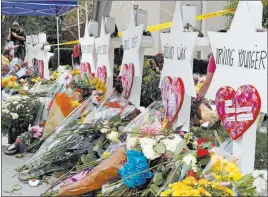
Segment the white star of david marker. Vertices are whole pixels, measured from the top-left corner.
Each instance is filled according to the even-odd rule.
[[[111,33],[106,34],[105,31],[105,27],[104,20],[102,17],[101,29],[100,33],[100,37],[95,39],[95,43],[97,56],[98,58],[96,71],[99,67],[101,67],[105,66],[107,71],[107,77],[111,77],[113,74],[113,65],[109,60],[109,51],[110,47]]]
[[[185,94],[191,96],[195,97],[196,95],[194,83],[192,73],[192,58],[195,46],[195,44],[198,34],[197,32],[183,32],[183,26],[181,10],[180,2],[177,2],[174,13],[170,33],[161,33],[161,40],[162,50],[164,57],[164,62],[163,69],[161,74],[161,78],[160,85],[162,80],[164,76],[176,77],[180,77],[183,81],[185,89]]]
[[[134,14],[134,9],[132,9],[130,13],[130,15],[129,28],[122,32],[123,45],[124,53],[122,63],[122,65],[127,64],[133,64],[135,68],[135,76],[141,77],[142,76],[143,66],[143,62],[140,61],[140,53],[139,55],[141,45],[141,41],[143,33],[144,25],[142,24],[137,26],[135,25]],[[121,75],[122,70],[122,68],[120,73]]]
[[[207,98],[215,99],[216,93],[220,87],[227,86],[237,89],[243,85],[253,85],[258,91],[260,95],[262,103],[262,107],[261,111],[267,113],[267,32],[256,32],[252,22],[251,16],[248,9],[249,2],[244,1],[240,1],[236,10],[229,32],[227,33],[208,32],[208,36],[210,41],[216,65],[216,70],[214,74],[212,82],[207,94]]]
[[[91,73],[95,73],[96,65],[96,56],[95,43],[95,39],[94,37],[90,37],[89,34],[88,28],[88,24],[85,25],[85,30],[84,37],[82,38],[80,38],[81,51],[82,53],[81,65],[83,65],[83,63],[89,63],[90,65]],[[81,68],[82,73],[84,68],[82,68],[83,66]]]

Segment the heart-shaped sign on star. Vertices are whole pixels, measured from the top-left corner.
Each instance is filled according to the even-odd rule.
[[[106,80],[107,74],[106,66],[103,65],[102,67],[98,67],[97,72],[97,77],[105,84],[106,84]]]
[[[85,62],[84,62],[82,63],[81,64],[81,74],[84,75],[82,74],[86,73],[90,74],[91,72],[91,65],[89,63]]]
[[[216,96],[216,107],[220,118],[223,123],[225,128],[233,140],[237,139],[244,134],[247,130],[255,121],[260,111],[261,105],[261,99],[259,94],[257,90],[254,86],[250,85],[244,85],[240,87],[235,91],[232,87],[226,86],[223,87],[218,90]]]
[[[122,80],[123,91],[122,96],[126,99],[128,99],[130,96],[131,91],[134,79],[135,69],[134,70],[134,65],[132,64],[124,64],[122,69],[121,82]]]
[[[165,116],[169,122],[170,121],[172,123],[176,120],[183,103],[184,99],[185,90],[184,88],[184,84],[181,78],[179,77],[175,77],[172,79],[171,77],[167,76],[162,79],[161,88],[161,94],[164,107],[165,111]]]

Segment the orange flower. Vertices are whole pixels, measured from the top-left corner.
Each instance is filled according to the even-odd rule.
[[[1,85],[3,87],[5,87],[7,83],[7,81],[6,80],[2,80]]]
[[[15,87],[15,83],[13,81],[9,81],[8,83],[8,87],[13,88]]]
[[[18,79],[14,76],[10,76],[10,81],[16,81]]]

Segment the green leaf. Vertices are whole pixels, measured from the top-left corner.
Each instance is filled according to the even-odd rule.
[[[163,179],[165,179],[165,181],[167,177],[171,170],[171,169],[169,166],[167,169],[166,167],[162,174]]]
[[[150,187],[150,189],[154,196],[155,195],[158,193],[158,192],[160,188],[156,185],[154,184],[153,183]]]
[[[213,144],[210,142],[204,142],[206,143],[202,143],[201,147],[204,148],[208,148]]]
[[[183,139],[177,146],[175,151],[174,152],[175,155],[177,155],[181,153],[185,145],[185,143]]]
[[[11,190],[12,188],[12,191],[17,191],[22,189],[20,188],[22,188],[20,184],[14,184],[16,185],[12,186]]]
[[[115,126],[119,125],[121,122],[121,118],[120,114],[115,114],[117,115],[113,116],[111,120]]]
[[[18,154],[14,157],[19,158],[21,158],[25,156],[22,154]]]
[[[183,124],[182,125],[177,127],[175,130],[176,131],[180,131],[183,127],[185,123]]]
[[[164,181],[162,174],[163,173],[157,173],[154,175],[153,182],[153,183],[157,185],[158,186],[162,185]]]
[[[207,165],[210,160],[210,158],[205,158],[200,161],[198,163],[203,166]]]
[[[176,155],[172,152],[167,150],[166,153],[167,158],[172,158]]]
[[[164,154],[166,152],[166,148],[164,143],[162,142],[158,143],[153,146],[154,151],[160,154]]]

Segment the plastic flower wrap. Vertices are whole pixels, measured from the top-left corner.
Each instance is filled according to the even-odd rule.
[[[96,110],[94,113],[90,114],[86,117],[84,122],[86,123],[90,123],[96,125],[98,125],[100,132],[106,134],[106,138],[110,140],[111,141],[119,142],[119,134],[116,128],[116,126],[121,125],[124,120],[128,122],[136,117],[138,112],[139,112],[135,107],[135,106],[131,104],[125,99],[121,97],[115,93],[111,93],[106,96],[106,97]]]
[[[126,162],[126,155],[124,151],[124,148],[121,148],[117,150],[109,157],[110,158],[103,161],[97,166],[93,169],[85,176],[80,180],[64,186],[60,188],[60,190],[58,196],[76,196],[90,192],[101,188],[102,186],[118,176],[118,170],[122,165],[122,164]]]
[[[69,148],[71,148],[78,144],[83,137],[77,134],[79,130],[85,126],[78,124],[78,120],[84,112],[90,113],[95,109],[95,105],[91,102],[90,98],[85,101],[68,116],[56,127],[54,132],[49,136],[46,139],[39,149],[27,163],[26,165],[29,169],[34,170],[41,167],[50,165],[60,156],[64,155],[65,151]],[[66,131],[66,129],[69,130],[70,131]]]
[[[174,183],[169,185],[169,189],[165,190],[167,191],[162,192],[160,196],[234,196],[234,194],[232,190],[226,187],[220,185],[215,182],[205,180],[205,179],[196,180],[194,177],[190,176],[186,178],[183,181]]]
[[[127,156],[127,161],[122,168],[121,167],[118,171],[124,184],[128,186],[127,187],[131,188],[135,188],[144,184],[147,180],[148,179],[152,178],[153,174],[151,171],[147,171],[143,173],[141,173],[141,172],[149,169],[149,165],[146,158],[142,152],[134,151],[135,150],[130,150],[126,152]],[[131,176],[134,175],[136,175],[135,176]],[[134,174],[139,174],[137,175]]]
[[[267,193],[267,170],[255,170],[253,173],[254,183],[253,181],[253,186],[257,187],[256,188],[256,191],[259,196],[268,196]]]
[[[225,151],[221,148],[214,148],[215,153],[212,153],[211,160],[206,167],[203,172],[203,174],[209,175],[210,178],[213,179],[218,182],[224,182],[237,181],[241,179],[242,175],[240,171],[236,162],[236,158],[232,156],[232,155]]]
[[[126,127],[123,132],[128,134],[126,145],[127,143],[127,149],[129,150],[137,148],[141,148],[144,154],[147,159],[153,160],[163,155],[167,151],[174,152],[177,146],[183,139],[179,135],[175,135],[171,133],[165,129],[165,125],[163,123],[164,110],[162,102],[154,102],[141,114],[131,122]]]
[[[49,112],[49,116],[48,116],[44,130],[44,134],[42,137],[42,139],[44,139],[53,132],[56,127],[76,108],[80,105],[80,103],[72,97],[66,95],[68,94],[64,93],[57,93],[53,101],[51,108]]]
[[[86,169],[81,171],[70,177],[64,180],[59,184],[53,188],[53,191],[58,191],[63,187],[79,181],[86,177],[94,168],[95,167],[90,167]],[[104,153],[107,156],[104,158],[99,159],[96,161],[96,165],[102,161],[109,158],[112,155],[119,149],[123,147],[126,144],[122,143],[120,144],[111,144]]]

